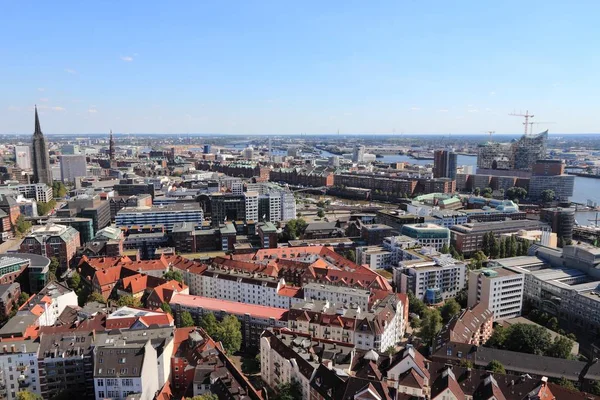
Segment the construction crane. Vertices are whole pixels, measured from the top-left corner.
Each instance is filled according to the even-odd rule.
[[[496,133],[496,131],[485,131],[485,134],[486,132],[489,136],[489,140],[491,143],[492,139],[492,135]]]
[[[555,122],[529,122],[530,128],[530,133],[533,133],[533,125],[546,124],[555,124]]]
[[[534,115],[530,114],[529,115],[528,109],[525,114],[519,113],[511,113],[508,115],[515,116],[524,117],[525,120],[523,124],[524,126],[524,130],[526,136],[528,132],[528,129],[529,119],[534,117]]]

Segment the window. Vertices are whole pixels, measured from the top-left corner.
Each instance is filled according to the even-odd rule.
[[[103,398],[105,397],[104,392],[103,390],[98,392],[98,396],[99,398]]]
[[[103,379],[99,379],[98,382],[98,386],[104,386],[104,381]]]

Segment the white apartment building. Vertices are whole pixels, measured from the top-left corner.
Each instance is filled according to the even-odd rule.
[[[0,343],[0,397],[10,400],[15,400],[18,392],[23,390],[27,390],[36,394],[41,395],[41,391],[39,379],[38,358],[39,343],[29,340],[22,340],[18,341],[9,341]]]
[[[415,296],[431,304],[438,303],[448,298],[455,297],[459,291],[465,287],[467,266],[463,262],[459,262],[447,255],[436,255],[433,257],[424,257],[400,262],[400,266],[393,271],[393,278],[395,283],[402,293],[413,292]]]
[[[269,222],[278,222],[282,221],[282,206],[281,197],[278,192],[269,193]]]
[[[294,194],[290,191],[280,191],[281,203],[281,221],[288,221],[292,219],[296,218],[297,209],[296,208],[296,202]]]
[[[395,294],[391,294],[378,303],[370,312],[359,308],[349,308],[342,304],[336,304],[325,301],[309,301],[293,305],[288,314],[288,328],[293,331],[309,334],[316,338],[328,339],[341,342],[354,344],[357,349],[368,350],[384,351],[391,346],[395,346],[403,336],[405,331],[404,310],[402,303]]]
[[[232,194],[237,195],[243,195],[244,193],[244,184],[241,180],[237,181],[237,180],[231,182],[231,190]]]
[[[253,221],[257,222],[259,219],[259,196],[258,192],[253,191],[249,191],[244,193],[245,199],[245,213],[247,221]]]
[[[499,321],[519,316],[521,315],[524,290],[525,275],[502,267],[492,268],[470,271],[469,276],[468,307],[472,307],[479,302],[485,304],[488,309],[494,313],[494,321]]]
[[[352,304],[359,307],[364,310],[367,310],[369,306],[369,299],[371,294],[369,290],[350,288],[346,286],[338,286],[315,283],[309,283],[303,286],[304,296],[304,300],[320,300],[338,304],[348,305]]]
[[[403,254],[403,250],[413,248],[419,245],[418,240],[412,238],[404,235],[395,236],[389,237],[384,238],[382,245],[384,249],[390,252],[390,262],[389,260],[391,266],[397,266],[399,262],[404,259]]]
[[[364,246],[356,248],[356,260],[359,265],[368,265],[369,268],[373,270],[378,269],[385,269],[392,266],[392,260],[393,256],[392,252],[387,250],[382,246]]]
[[[464,224],[468,222],[468,218],[467,215],[459,211],[451,210],[434,210],[432,214],[435,224],[448,228],[449,228],[455,225]]]

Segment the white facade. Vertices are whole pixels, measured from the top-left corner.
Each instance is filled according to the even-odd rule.
[[[70,291],[66,293],[56,297],[52,297],[52,302],[47,306],[45,311],[39,318],[39,326],[53,326],[57,319],[67,306],[77,307],[78,305],[77,295],[74,291]],[[51,284],[45,287],[48,288]]]
[[[365,246],[361,247],[356,247],[356,260],[359,265],[368,265],[369,268],[373,270],[378,269],[385,269],[393,265],[392,262],[392,252],[388,251],[382,246]]]
[[[439,289],[442,299],[447,299],[455,296],[466,286],[466,274],[467,268],[464,263],[454,262],[448,262],[448,260],[434,259],[425,259],[412,262],[401,263],[400,267],[394,269],[394,283],[400,288],[400,292],[405,293],[412,291],[418,299],[424,299],[428,289]]]
[[[117,370],[114,375],[100,377],[94,375],[94,389],[96,399],[103,399],[108,398],[118,400],[124,400],[129,394],[136,393],[140,393],[140,400],[152,400],[159,389],[159,377],[157,353],[149,340],[144,347],[144,358],[141,370],[137,376],[124,377],[120,377]],[[96,351],[109,351],[110,347],[101,347]]]
[[[87,176],[86,167],[86,159],[85,155],[62,155],[61,158],[61,178],[63,182],[74,182],[76,177],[83,177]]]
[[[296,213],[297,213],[295,197],[293,193],[289,191],[280,191],[281,199],[281,221],[288,221],[292,219],[296,218]]]
[[[231,182],[231,190],[232,194],[237,195],[242,195],[244,194],[243,189],[244,189],[244,185],[242,181],[233,181],[235,182]]]
[[[259,197],[258,192],[252,191],[244,193],[245,199],[245,213],[247,221],[258,221],[259,219],[258,211],[259,207]]]
[[[25,170],[28,170],[32,168],[31,163],[31,150],[30,146],[24,145],[18,145],[14,147],[15,162],[18,167]]]
[[[310,283],[304,286],[303,285],[304,297],[305,300],[326,300],[332,303],[350,305],[348,304],[353,304],[367,311],[369,302],[370,294],[370,290],[364,290],[342,286],[337,286],[314,283]]]
[[[39,183],[37,184],[26,184],[13,186],[9,186],[9,188],[18,191],[18,193],[23,195],[23,197],[27,198],[34,199],[39,202],[47,202],[53,199],[53,193],[51,187],[43,183]]]
[[[494,313],[494,321],[499,321],[511,318],[521,316],[524,291],[525,275],[514,272],[504,268],[488,269],[469,271],[469,283],[468,306],[471,307],[480,302],[486,305],[487,308]]]
[[[282,221],[282,215],[281,198],[277,192],[269,194],[269,222],[278,222]]]
[[[468,222],[468,218],[466,214],[457,212],[450,212],[441,210],[443,211],[433,211],[432,215],[436,224],[444,227],[449,228],[456,225],[464,224]]]
[[[0,343],[0,386],[5,386],[7,400],[15,400],[17,393],[21,390],[26,390],[41,395],[39,380],[39,373],[37,356],[39,344],[29,340],[12,342]],[[19,383],[27,386],[20,389]]]

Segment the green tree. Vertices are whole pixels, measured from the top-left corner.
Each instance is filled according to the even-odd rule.
[[[187,311],[183,311],[181,314],[181,327],[191,327],[195,325],[194,320],[190,313]]]
[[[409,307],[409,312],[412,313],[422,316],[427,308],[427,307],[423,301],[415,296],[411,291],[408,291]]]
[[[241,322],[233,315],[226,315],[221,322],[217,330],[217,338],[222,344],[227,353],[232,354],[240,350],[242,342]]]
[[[482,196],[486,198],[491,198],[492,196],[493,190],[489,187],[485,187],[481,192]]]
[[[56,207],[56,201],[53,199],[48,202],[37,202],[37,206],[38,214],[39,216],[43,216],[45,215]]]
[[[349,260],[353,262],[356,262],[356,253],[354,249],[349,249],[344,253],[344,257]]]
[[[595,380],[589,388],[589,392],[594,395],[599,396],[600,396],[600,382],[599,380]]]
[[[488,346],[518,352],[540,355],[544,355],[552,345],[550,333],[543,327],[537,325],[517,323],[505,328],[499,326],[494,331],[491,337],[486,344]]]
[[[552,330],[556,332],[558,332],[559,328],[559,323],[557,318],[555,317],[551,317],[546,324],[545,324],[547,328]]]
[[[566,359],[570,358],[573,345],[573,341],[563,336],[556,336],[553,343],[548,348],[545,353],[546,356]]]
[[[479,196],[481,192],[481,189],[478,187],[476,187],[473,191],[473,192],[475,196]]]
[[[486,232],[485,234],[484,232],[482,243],[482,251],[487,255],[489,255],[490,249],[490,233],[492,232]]]
[[[446,244],[444,244],[441,249],[441,253],[444,254],[448,254],[450,253],[450,249],[448,245]]]
[[[51,261],[49,265],[48,281],[50,282],[52,281],[56,281],[57,273],[58,270],[60,266],[60,264],[59,260],[55,257],[51,257]]]
[[[503,325],[499,325],[495,327],[495,328],[491,336],[486,343],[487,347],[499,348],[503,348],[504,344],[506,341],[508,334],[507,329],[502,326]]]
[[[492,372],[495,373],[502,374],[506,374],[506,371],[503,365],[503,364],[496,360],[491,360],[486,367],[487,370]]]
[[[433,340],[438,334],[442,327],[442,318],[440,313],[438,309],[432,308],[426,308],[422,320],[419,335],[427,344],[431,344]]]
[[[212,393],[203,393],[205,394],[195,396],[190,398],[186,398],[186,400],[219,400],[218,396]]]
[[[68,279],[68,281],[67,282],[69,287],[74,290],[80,287],[81,280],[80,276],[78,272],[74,271]]]
[[[302,387],[298,381],[292,380],[291,382],[278,385],[276,389],[277,394],[275,395],[274,400],[302,400],[303,396]]]
[[[17,219],[15,225],[15,229],[17,233],[19,236],[23,236],[31,229],[32,223],[29,221],[25,220],[24,216],[20,214]]]
[[[136,298],[130,295],[123,295],[125,296],[120,296],[118,300],[117,301],[117,305],[120,307],[126,306],[129,307],[140,307],[142,306],[141,302],[139,298]]]
[[[91,292],[93,293],[90,293],[87,299],[87,302],[97,302],[101,303],[106,304],[106,300],[104,298],[100,293],[96,292]]]
[[[29,391],[18,391],[16,395],[16,400],[43,400],[42,396],[39,395]]]
[[[469,289],[465,288],[458,292],[455,298],[456,302],[459,304],[461,308],[465,308],[467,307],[468,299],[468,290]]]
[[[303,235],[306,228],[308,224],[301,218],[293,219],[287,222],[281,234],[280,239],[283,241],[295,240],[296,239]]]
[[[510,187],[506,192],[506,196],[511,200],[525,199],[527,195],[527,191],[523,188],[519,187]]]
[[[203,329],[212,337],[216,335],[218,328],[218,322],[216,318],[213,313],[207,313],[201,317],[199,322],[199,326]]]
[[[30,296],[29,294],[25,292],[21,292],[21,293],[18,300],[18,305],[20,306],[26,302],[27,302]]]
[[[67,192],[67,190],[65,186],[62,182],[58,181],[54,181],[52,185],[53,191],[53,197],[56,198],[61,198],[66,196]]]
[[[505,258],[506,252],[506,243],[504,239],[502,237],[499,241],[499,247],[498,258]]]
[[[572,382],[564,377],[562,377],[555,381],[556,384],[570,390],[574,391],[578,391],[578,390]]]
[[[550,189],[546,189],[541,192],[541,197],[542,201],[548,203],[553,201],[555,197],[555,193],[554,190]]]
[[[161,305],[161,310],[164,311],[164,312],[172,315],[172,310],[170,306],[167,302],[163,302]]]
[[[320,209],[317,211],[317,215],[319,218],[323,218],[325,215],[325,214],[324,210]]]
[[[499,242],[497,238],[496,240],[495,234],[494,236],[492,232],[490,241],[491,241],[490,247],[490,251],[489,256],[492,258],[498,258],[500,250],[499,246]]]
[[[167,280],[175,280],[179,282],[179,283],[183,283],[183,276],[181,272],[176,270],[172,270],[165,273],[164,272],[163,278]]]
[[[461,359],[460,364],[461,367],[464,368],[469,368],[473,369],[474,367],[473,362],[469,360],[463,359]]]
[[[444,304],[441,309],[441,313],[442,319],[445,323],[449,322],[453,317],[459,314],[461,310],[461,306],[459,304],[455,299],[452,298],[447,300]]]

